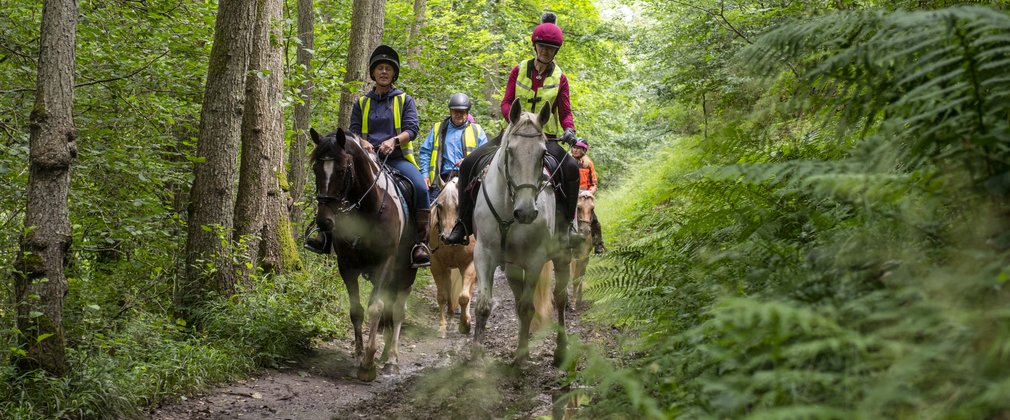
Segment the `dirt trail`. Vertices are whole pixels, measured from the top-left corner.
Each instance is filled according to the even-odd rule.
[[[471,337],[456,333],[457,322],[450,323],[447,339],[438,338],[434,284],[413,291],[415,297],[408,306],[409,315],[401,334],[400,374],[381,374],[375,382],[367,383],[355,380],[356,366],[350,341],[328,342],[318,347],[294,366],[277,370],[269,370],[249,379],[211,389],[206,392],[154,410],[151,419],[328,419],[363,418],[470,418],[535,417],[551,415],[552,399],[561,393],[563,374],[551,365],[554,346],[554,334],[539,342],[531,343],[531,360],[518,370],[508,364],[517,343],[518,330],[512,294],[500,270],[495,277],[494,299],[496,303],[489,322],[484,357],[474,357],[470,350]],[[580,325],[578,314],[569,311],[567,315],[571,335],[582,335],[586,326]]]

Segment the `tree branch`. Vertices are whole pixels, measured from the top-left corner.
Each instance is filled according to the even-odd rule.
[[[124,76],[109,78],[78,84],[74,86],[75,88],[109,82],[119,80],[130,78],[149,67],[158,60],[168,54],[171,50],[166,50],[166,51],[153,59],[141,67],[130,73]]]

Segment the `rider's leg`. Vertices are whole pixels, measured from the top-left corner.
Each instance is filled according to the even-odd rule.
[[[606,248],[603,242],[601,225],[597,216],[594,209],[592,213],[591,229],[595,251],[596,254],[600,254],[606,252]]]
[[[491,141],[479,147],[462,160],[460,167],[458,186],[458,212],[459,218],[448,236],[441,238],[443,243],[461,245],[468,243],[467,237],[473,232],[472,223],[472,217],[475,204],[469,189],[474,178],[484,167],[477,167],[481,158],[496,151],[500,142]]]
[[[397,159],[386,162],[387,164],[409,179],[414,189],[414,213],[416,232],[415,245],[411,253],[411,264],[414,268],[430,265],[430,252],[428,248],[428,233],[430,212],[428,190],[422,175],[417,167],[404,159]]]
[[[560,162],[559,168],[561,185],[557,190],[556,199],[556,203],[560,212],[569,226],[569,245],[574,245],[581,241],[582,237],[578,234],[577,229],[574,224],[575,214],[577,210],[577,206],[579,189],[579,167],[574,158],[568,155],[562,147],[555,141],[547,141],[547,152]]]

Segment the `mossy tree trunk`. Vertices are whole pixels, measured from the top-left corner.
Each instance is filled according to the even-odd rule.
[[[277,0],[259,0],[246,85],[245,113],[243,114],[241,168],[235,211],[235,241],[241,241],[244,258],[237,261],[237,272],[244,272],[243,278],[248,279],[252,269],[258,265],[261,252],[261,243],[270,239],[264,234],[268,218],[268,194],[276,188],[277,180],[273,172],[275,161],[273,146],[276,138],[283,139],[282,115],[279,102],[281,91],[282,76],[280,47],[270,40],[280,40],[281,6]]]
[[[185,273],[176,291],[176,308],[180,316],[193,320],[192,310],[210,290],[226,295],[233,293],[235,277],[232,269],[231,242],[235,204],[235,184],[245,98],[245,87],[257,6],[257,0],[221,0],[218,5],[214,44],[212,48],[202,109],[197,149],[197,159],[189,212]]]
[[[306,150],[310,125],[311,105],[311,96],[313,88],[313,73],[311,63],[312,53],[314,49],[313,0],[298,0],[298,19],[297,23],[299,43],[297,51],[296,64],[304,73],[304,80],[300,87],[299,96],[302,102],[294,104],[294,137],[290,148],[289,163],[290,196],[294,205],[290,207],[290,221],[295,227],[291,232],[298,234],[297,227],[302,224],[304,207],[299,204],[303,199],[307,178],[307,154]]]
[[[25,356],[18,359],[17,366],[26,371],[41,368],[55,375],[64,375],[68,370],[65,357],[65,340],[62,320],[64,297],[69,289],[65,273],[71,240],[71,228],[68,203],[71,165],[76,155],[75,130],[73,115],[77,5],[75,0],[46,0],[43,5],[35,105],[30,117],[30,168],[24,224],[25,228],[20,239],[20,252],[16,257],[14,277],[18,327]]]

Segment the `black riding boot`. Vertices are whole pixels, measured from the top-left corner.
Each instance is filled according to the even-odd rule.
[[[594,211],[591,223],[591,231],[593,240],[594,250],[595,254],[601,254],[606,252],[606,248],[603,242],[601,225]]]
[[[415,215],[415,220],[417,239],[411,254],[411,267],[416,268],[430,266],[430,251],[428,245],[428,240],[430,221],[430,209],[417,209]]]
[[[306,238],[306,239],[303,245],[305,249],[319,254],[326,255],[330,253],[332,248],[332,240],[329,232],[318,230],[316,236]]]

